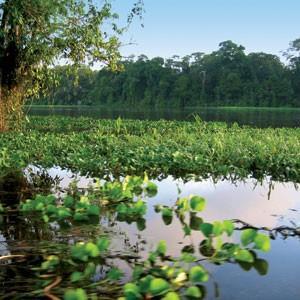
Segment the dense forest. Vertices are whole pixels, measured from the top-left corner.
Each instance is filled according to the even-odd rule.
[[[57,67],[55,71],[60,83],[58,86],[50,87],[50,94],[47,98],[40,97],[39,103],[48,104],[60,104],[69,105],[73,104],[92,105],[124,105],[166,107],[217,106],[300,106],[300,58],[295,56],[288,59],[286,64],[282,63],[278,56],[261,52],[246,54],[244,47],[231,41],[225,41],[219,44],[219,49],[209,54],[198,52],[181,58],[176,55],[168,59],[158,57],[151,59],[144,55],[140,55],[136,58],[132,56],[122,62],[122,71],[112,72],[105,68],[98,71],[94,71],[87,67],[80,68],[77,79],[67,71],[66,66]]]

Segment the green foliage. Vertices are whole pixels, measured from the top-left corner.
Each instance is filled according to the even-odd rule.
[[[112,218],[114,212],[119,219],[120,214],[124,216],[124,221],[131,222],[135,217],[141,231],[147,225],[140,220],[146,211],[145,198],[153,196],[157,193],[156,184],[149,182],[148,177],[128,176],[121,181],[96,181],[95,186],[89,188],[82,196],[73,184],[70,194],[59,200],[52,195],[46,196],[38,195],[35,199],[26,201],[20,205],[21,209],[27,213],[33,212],[40,213],[52,221],[66,219],[70,221],[78,214],[78,210],[84,209],[83,215],[89,209],[99,217],[107,217],[106,213]],[[210,275],[204,266],[200,264],[195,245],[185,245],[178,256],[168,255],[168,246],[165,240],[161,240],[153,251],[149,251],[147,259],[124,260],[133,267],[132,279],[123,288],[123,299],[178,299],[186,297],[188,299],[200,299],[204,297],[205,283],[210,280]],[[270,251],[270,238],[254,229],[243,230],[241,234],[241,244],[232,242],[223,242],[222,237],[231,237],[235,229],[234,224],[231,220],[207,222],[200,217],[206,203],[205,199],[199,196],[192,195],[184,198],[178,198],[173,207],[169,207],[157,204],[155,211],[164,217],[178,218],[185,235],[191,235],[193,230],[202,232],[203,236],[199,245],[199,254],[208,262],[217,264],[228,263],[237,263],[246,270],[253,268],[261,275],[265,275],[268,270],[267,262],[257,257],[256,250]],[[71,246],[55,244],[53,254],[45,255],[40,267],[34,269],[39,277],[39,282],[44,286],[49,284],[48,278],[54,276],[63,277],[68,287],[64,294],[65,299],[85,299],[89,293],[91,287],[109,283],[118,285],[123,278],[124,272],[113,265],[109,266],[100,282],[91,284],[91,281],[97,273],[98,268],[111,259],[110,239],[106,236],[102,236],[95,240],[80,241]],[[119,259],[123,260],[121,254]]]
[[[262,129],[217,123],[193,122],[122,120],[122,126],[117,130],[115,121],[107,120],[77,119],[56,117],[54,118],[33,118],[31,123],[27,124],[27,132],[9,133],[0,136],[0,143],[3,155],[0,154],[1,172],[7,172],[11,169],[20,169],[29,164],[46,167],[56,166],[95,177],[112,176],[116,177],[137,174],[143,175],[146,170],[149,176],[170,175],[177,177],[193,177],[190,175],[210,176],[237,179],[246,178],[250,175],[258,180],[270,175],[275,180],[300,182],[299,164],[300,130],[296,128],[270,128]],[[118,183],[113,183],[106,187],[108,193],[121,202],[127,197],[122,191],[123,186]],[[126,192],[131,199],[131,193],[139,193],[138,189],[134,190],[136,179],[131,178]],[[155,194],[155,190],[148,186],[148,191]],[[145,185],[143,193],[148,193]],[[103,194],[107,191],[103,187]]]
[[[87,294],[86,293],[83,289],[77,289],[75,290],[71,289],[67,291],[64,296],[64,300],[87,300],[88,298]]]
[[[141,224],[142,217],[146,214],[147,206],[145,202],[141,199],[134,200],[137,196],[146,197],[152,197],[157,193],[157,189],[156,185],[148,180],[146,175],[144,179],[136,176],[127,176],[123,181],[119,181],[98,183],[94,188],[90,188],[89,195],[82,195],[73,191],[73,196],[69,195],[65,196],[61,201],[52,195],[46,196],[38,195],[32,200],[28,199],[20,204],[20,210],[25,213],[31,213],[36,212],[42,214],[43,220],[46,222],[53,220],[63,221],[64,220],[73,220],[79,222],[83,222],[91,220],[95,217],[100,217],[101,207],[110,208],[114,208],[117,213],[117,219],[120,221],[125,221],[129,223],[135,221],[139,224]]]
[[[98,73],[83,69],[80,74],[79,83],[77,87],[72,88],[72,78],[61,66],[54,71],[62,77],[62,83],[55,89],[50,97],[40,99],[42,103],[50,102],[56,104],[75,104],[80,103],[90,105],[126,106],[131,105],[143,107],[167,107],[220,106],[300,106],[300,93],[299,84],[300,78],[299,49],[297,39],[292,45],[290,53],[290,66],[283,65],[278,56],[261,52],[245,54],[245,48],[230,41],[221,42],[218,50],[208,54],[196,53],[180,58],[176,56],[166,59],[159,57],[149,59],[144,55],[123,61],[124,72],[114,73],[102,68]]]

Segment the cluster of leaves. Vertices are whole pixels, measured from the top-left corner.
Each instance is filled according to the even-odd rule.
[[[148,259],[142,264],[137,265],[134,270],[131,282],[124,285],[124,297],[120,298],[126,300],[151,299],[175,300],[180,299],[200,299],[204,298],[206,291],[204,284],[210,279],[210,273],[199,263],[199,259],[186,248],[182,252],[180,257],[176,258],[166,256],[167,248],[165,241],[161,241],[158,245],[155,251],[149,253]],[[243,248],[238,244],[230,243],[226,243],[222,244],[218,241],[220,248],[218,252],[219,257],[210,257],[209,260],[217,264],[225,260],[239,263],[244,269],[250,269],[253,265],[261,275],[265,275],[268,267],[264,260],[256,258],[256,253]],[[256,232],[244,231],[242,235],[242,244],[245,246],[254,241],[257,249],[265,251],[269,251],[269,240],[266,236]],[[229,232],[234,232],[225,220],[224,226]]]
[[[191,174],[205,177],[211,175],[215,177],[226,176],[234,178],[246,178],[250,175],[258,179],[270,176],[275,180],[300,182],[300,156],[299,152],[300,130],[296,128],[270,128],[262,129],[217,123],[207,123],[197,119],[193,122],[121,120],[122,121],[61,118],[34,118],[27,129],[32,130],[21,133],[7,133],[0,136],[0,145],[4,154],[0,163],[9,167],[0,168],[2,172],[11,168],[22,168],[27,164],[39,165],[45,167],[58,166],[95,177],[100,177],[112,174],[116,177],[129,174],[143,174],[145,170],[150,176],[171,175],[185,177]],[[63,128],[70,128],[63,133]],[[71,128],[77,128],[76,132]]]
[[[33,199],[28,199],[20,204],[20,211],[27,213],[37,212],[41,213],[44,221],[47,222],[51,220],[63,221],[64,220],[72,220],[80,222],[89,221],[94,217],[100,217],[101,207],[110,208],[117,212],[117,220],[129,222],[137,221],[140,226],[144,226],[145,220],[141,220],[147,210],[147,206],[143,198],[156,196],[157,190],[157,186],[153,183],[149,181],[146,174],[144,178],[136,176],[128,176],[122,181],[105,182],[97,181],[94,187],[90,187],[89,191],[82,195],[78,190],[75,183],[70,185],[70,194],[58,200],[54,195],[38,195]]]
[[[79,284],[83,285],[84,283],[89,282],[96,272],[97,265],[102,264],[109,249],[109,239],[105,237],[101,237],[94,242],[90,241],[88,242],[80,242],[76,244],[69,249],[65,249],[69,253],[60,253],[60,255],[51,255],[47,256],[39,268],[35,269],[39,277],[47,278],[52,274],[68,276],[68,281],[75,285]],[[83,289],[79,288],[77,289],[68,289],[65,293],[65,299],[88,299],[86,293]],[[122,272],[116,268],[111,268],[106,274],[106,279],[114,281],[117,280],[122,276]],[[41,285],[46,285],[50,282],[47,280],[43,280]]]
[[[143,299],[163,299],[168,300],[202,298],[206,295],[205,284],[210,278],[210,274],[200,262],[202,260],[216,264],[227,263],[237,263],[247,270],[253,267],[261,274],[266,274],[268,266],[264,260],[257,258],[256,250],[270,251],[270,241],[267,236],[254,229],[243,230],[240,235],[241,243],[236,243],[237,237],[233,236],[235,231],[234,223],[230,220],[216,221],[212,223],[206,222],[198,215],[205,209],[206,203],[205,199],[199,196],[191,195],[190,197],[178,198],[173,207],[159,205],[155,207],[157,213],[161,213],[166,225],[171,224],[173,218],[177,217],[181,223],[185,235],[191,235],[193,231],[201,233],[199,244],[200,257],[195,254],[195,245],[185,245],[178,257],[167,255],[167,245],[165,241],[160,241],[155,250],[148,249],[148,257],[145,261],[134,255],[130,256],[119,253],[115,256],[110,246],[110,240],[105,236],[91,239],[89,234],[89,239],[75,238],[73,246],[55,242],[51,249],[41,254],[46,258],[39,267],[33,269],[39,278],[37,282],[40,289],[35,291],[35,295],[45,292],[48,286],[52,286],[53,278],[60,278],[61,283],[57,291],[59,295],[65,294],[65,299],[87,299],[91,293],[97,294],[101,288],[108,284],[116,286],[115,295],[121,295],[123,272],[114,266],[113,259],[124,260],[133,268],[132,280],[123,286],[123,295],[126,300]],[[89,221],[91,217],[104,215],[106,210],[111,209],[119,221],[136,222],[139,229],[143,230],[147,223],[143,218],[147,208],[144,198],[156,196],[157,187],[145,177],[127,176],[121,181],[98,181],[82,194],[76,186],[72,184],[66,196],[60,199],[52,195],[45,196],[39,195],[32,199],[20,204],[21,211],[29,213],[36,212],[42,214],[44,221],[60,221],[64,220]]]
[[[184,198],[178,199],[174,207],[170,207],[159,205],[155,207],[156,213],[161,213],[164,222],[167,226],[172,222],[173,214],[175,214],[181,223],[185,235],[191,235],[192,230],[201,232],[205,238],[202,241],[199,247],[200,252],[203,256],[207,257],[212,261],[216,263],[221,263],[229,260],[233,258],[239,262],[254,263],[256,258],[255,252],[252,250],[260,250],[266,252],[270,250],[270,240],[268,236],[260,233],[253,229],[247,229],[242,232],[241,239],[242,246],[247,246],[252,245],[252,249],[246,249],[242,248],[237,244],[227,242],[223,244],[222,237],[224,234],[228,237],[232,236],[235,228],[234,224],[231,220],[217,221],[210,223],[206,222],[196,214],[204,210],[206,202],[204,198],[197,196],[191,196],[188,198]],[[189,247],[189,251],[194,251],[193,247]],[[186,220],[188,215],[189,222]]]
[[[82,195],[78,201],[70,196],[66,196],[63,200],[62,204],[58,204],[58,201],[55,196],[51,195],[46,196],[38,195],[33,200],[29,199],[25,202],[20,204],[20,210],[26,213],[38,212],[42,214],[44,222],[48,222],[50,220],[58,220],[60,221],[68,219],[72,219],[75,221],[87,221],[92,216],[99,216],[100,212],[99,206],[90,203],[89,199]]]

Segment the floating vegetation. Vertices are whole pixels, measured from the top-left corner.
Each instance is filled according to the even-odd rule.
[[[188,179],[194,176],[238,179],[250,176],[259,179],[269,176],[278,181],[300,181],[300,128],[270,128],[262,129],[247,127],[241,127],[236,124],[230,125],[223,123],[210,123],[202,122],[197,116],[194,122],[164,121],[112,120],[97,120],[82,118],[77,119],[67,118],[48,118],[34,118],[24,132],[5,133],[0,136],[0,165],[2,173],[12,169],[26,168],[29,164],[46,168],[56,166],[94,177],[112,176],[141,175],[146,171],[152,177],[172,175]]]
[[[267,177],[271,180],[300,182],[300,130],[296,128],[261,129],[220,123],[206,123],[196,117],[194,122],[117,120],[50,118],[34,118],[24,131],[3,133],[0,137],[1,202],[0,207],[0,296],[4,299],[37,299],[45,297],[51,299],[123,299],[127,300],[142,299],[203,299],[210,293],[209,288],[214,285],[216,294],[220,294],[211,267],[235,265],[245,270],[255,270],[258,275],[267,275],[269,267],[264,255],[271,249],[271,240],[278,235],[284,238],[299,235],[298,223],[293,226],[259,227],[238,219],[212,220],[205,218],[205,210],[208,203],[201,195],[195,194],[153,204],[151,199],[156,197],[158,189],[150,178],[161,179],[171,175],[184,181],[211,177],[215,181],[228,178],[233,181],[252,177],[260,181]],[[143,234],[147,230],[149,214],[154,214],[160,222],[159,226],[172,227],[186,239],[175,254],[167,238],[154,240],[156,244],[147,241]],[[85,189],[78,188],[75,180],[67,189],[57,188],[61,179],[47,175],[47,169],[56,166],[88,177],[92,183]],[[159,227],[152,234],[159,236]],[[134,238],[130,230],[135,232]]]
[[[247,228],[239,234],[240,242],[234,237],[235,229],[234,222],[230,220],[207,222],[201,218],[201,213],[205,208],[206,200],[199,196],[193,195],[189,197],[178,198],[172,207],[161,205],[156,205],[155,210],[157,214],[161,214],[164,221],[169,218],[177,217],[180,221],[184,235],[191,235],[192,230],[202,233],[202,238],[199,242],[199,254],[197,255],[192,245],[184,247],[179,256],[168,255],[168,245],[164,240],[160,241],[154,250],[149,250],[146,260],[138,254],[114,254],[110,246],[110,237],[106,234],[93,239],[79,240],[54,241],[46,250],[36,254],[36,261],[31,265],[32,279],[32,285],[28,287],[28,281],[25,291],[16,295],[9,293],[11,298],[21,296],[25,298],[45,296],[53,300],[63,295],[65,299],[95,299],[101,295],[101,299],[119,297],[123,299],[171,299],[193,298],[200,299],[205,296],[205,283],[210,280],[210,273],[202,263],[209,262],[215,264],[232,263],[247,264],[256,268],[262,274],[266,272],[267,262],[257,257],[257,251],[266,252],[270,250],[270,238],[258,230]],[[140,223],[147,211],[146,201],[157,194],[157,186],[146,177],[128,176],[121,181],[98,181],[85,191],[81,191],[73,184],[64,196],[60,197],[55,195],[38,195],[33,199],[21,202],[18,209],[19,214],[23,214],[26,223],[35,218],[39,219],[51,231],[56,226],[64,227],[67,223],[70,229],[80,222],[95,222],[91,218],[97,216],[96,222],[101,226],[101,219],[114,215],[118,221],[130,223],[134,221]],[[9,268],[16,259],[19,265],[27,264],[31,256],[20,250],[16,253],[1,257],[1,261],[7,260],[6,268]],[[131,279],[123,286],[124,278],[124,272],[115,260],[127,262],[131,269]],[[3,207],[0,212],[5,215]],[[4,286],[4,292],[8,288]]]

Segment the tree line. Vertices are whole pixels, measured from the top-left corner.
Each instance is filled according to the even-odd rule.
[[[261,52],[246,54],[244,47],[231,41],[225,41],[219,44],[219,49],[209,54],[198,52],[181,58],[176,55],[168,59],[157,57],[150,59],[144,55],[136,57],[132,56],[122,61],[122,70],[113,72],[104,67],[96,72],[85,66],[79,68],[77,75],[73,72],[69,72],[67,67],[63,66],[56,67],[55,71],[59,84],[50,86],[49,93],[46,97],[40,96],[39,103],[68,105],[79,104],[86,105],[135,106],[144,106],[173,108],[199,106],[290,106],[295,107],[300,106],[300,56],[290,54],[299,50],[299,40],[295,40],[287,53],[287,64],[282,63],[278,56]]]

